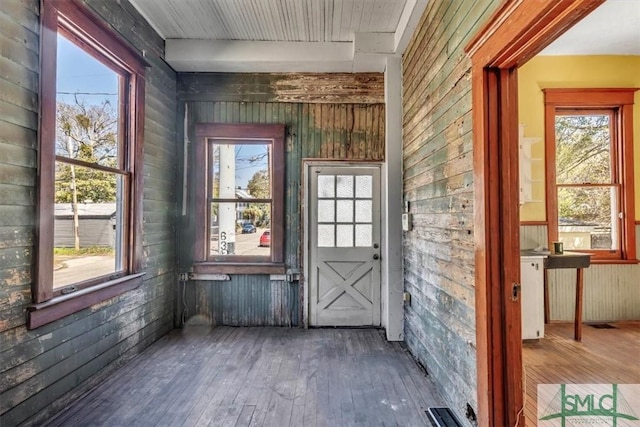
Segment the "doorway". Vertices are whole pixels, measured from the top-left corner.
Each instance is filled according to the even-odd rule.
[[[520,269],[519,240],[517,68],[526,62],[561,34],[600,5],[605,0],[579,0],[563,2],[552,0],[542,0],[535,2],[517,2],[505,1],[488,22],[467,45],[466,49],[472,60],[474,144],[474,167],[476,267],[475,272],[476,298],[476,324],[479,426],[524,426],[522,351],[520,323],[521,316],[519,294]]]
[[[307,197],[308,263],[307,274],[309,314],[309,326],[380,326],[381,284],[380,167],[376,165],[309,165],[307,176]]]

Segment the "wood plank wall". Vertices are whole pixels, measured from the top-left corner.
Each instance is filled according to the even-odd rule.
[[[473,208],[473,171],[470,62],[463,50],[465,44],[500,2],[496,0],[462,1],[431,0],[403,58],[403,127],[404,197],[413,215],[413,229],[404,234],[404,287],[411,295],[411,305],[405,305],[405,340],[411,352],[425,367],[460,420],[472,426],[477,407],[476,380]]]
[[[86,0],[89,7],[108,21],[122,36],[138,49],[146,49],[148,62],[144,159],[144,268],[147,273],[141,288],[31,331],[25,329],[25,308],[31,301],[30,289],[34,259],[34,230],[37,225],[35,214],[38,105],[39,43],[39,0],[10,0],[0,2],[0,358],[0,425],[11,426],[21,423],[36,425],[84,393],[173,327],[175,275],[175,165],[176,75],[162,60],[163,41],[127,1]]]
[[[638,278],[640,274],[640,264],[627,265],[615,264],[594,264],[584,271],[584,309],[583,318],[585,322],[636,321],[640,320],[640,293],[638,289]],[[574,318],[575,296],[575,270],[567,269],[563,270],[548,270],[550,315],[552,321],[565,321],[572,322]],[[520,239],[522,248],[533,248],[548,245],[547,225],[521,225]],[[640,233],[640,225],[636,225],[636,233]]]
[[[384,156],[384,114],[382,74],[349,75],[285,74],[186,74],[178,75],[178,93],[181,115],[187,107],[189,140],[194,142],[194,124],[204,122],[227,123],[284,123],[286,127],[286,179],[285,212],[287,228],[285,234],[285,262],[288,268],[302,268],[301,236],[302,158],[382,161]],[[202,281],[187,283],[180,295],[186,304],[178,304],[177,320],[189,323],[224,325],[270,325],[293,326],[300,324],[302,285],[297,282],[270,281],[269,275],[233,275],[231,281],[212,282]],[[180,267],[186,272],[192,263],[194,226],[192,216],[182,216],[180,256]],[[304,102],[298,102],[300,98],[292,93],[291,84],[305,84]],[[193,193],[189,193],[189,213],[194,205]],[[357,90],[353,89],[359,80],[364,85]],[[182,139],[182,128],[177,138]]]

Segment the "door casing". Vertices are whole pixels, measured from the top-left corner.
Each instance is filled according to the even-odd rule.
[[[303,254],[302,255],[303,264],[302,268],[303,274],[303,287],[302,314],[303,324],[305,328],[309,328],[310,308],[309,282],[310,276],[310,243],[309,232],[310,228],[309,213],[309,199],[310,171],[312,167],[322,166],[329,167],[371,167],[380,168],[381,173],[382,164],[380,162],[360,161],[322,160],[307,159],[303,159],[303,167],[302,192],[301,199],[303,203],[301,210],[303,229],[301,233]],[[382,326],[385,327],[382,316],[382,310],[386,302],[387,295],[381,289],[380,302],[380,321]],[[384,233],[384,229],[382,222],[380,223],[381,242],[387,239]],[[381,206],[381,211],[384,212],[384,200],[381,193],[379,195]],[[381,215],[380,221],[384,221],[384,215]],[[383,279],[381,276],[381,284]]]
[[[472,68],[472,108],[474,136],[474,181],[476,324],[478,424],[482,426],[524,426],[522,351],[520,323],[520,302],[511,298],[513,285],[518,283],[520,274],[519,245],[518,160],[517,68],[525,63],[568,29],[600,5],[604,0],[505,0],[488,21],[469,42],[465,49],[471,58]]]

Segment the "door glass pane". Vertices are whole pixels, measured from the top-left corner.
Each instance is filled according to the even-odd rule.
[[[353,222],[353,200],[337,200],[337,222],[349,222],[349,223]]]
[[[356,176],[356,192],[355,194],[357,198],[372,198],[372,176],[362,175],[364,176]]]
[[[348,225],[344,224],[338,224],[337,227],[337,245],[335,246],[342,247],[353,247],[353,225],[349,224]]]
[[[318,224],[318,247],[335,247],[335,226],[332,224]]]
[[[322,198],[331,197],[335,197],[335,176],[329,175],[319,175],[318,178],[318,197]]]
[[[271,243],[270,223],[271,211],[271,203],[247,203],[243,202],[233,203],[212,202],[210,216],[210,256],[219,257],[230,255],[246,255],[269,256]]]
[[[352,198],[354,195],[354,177],[351,175],[337,175],[337,197],[344,198]]]
[[[610,250],[619,248],[619,224],[617,200],[617,187],[558,187],[558,224],[559,238],[563,243],[565,249],[579,249]]]
[[[557,115],[555,124],[556,140],[556,175],[558,184],[611,183],[612,179],[611,166],[611,143],[610,114],[590,114],[588,115]]]
[[[335,222],[335,200],[318,200],[318,222]]]
[[[368,247],[372,246],[372,224],[357,224],[355,227],[355,242],[356,242],[355,246],[360,247]]]
[[[356,218],[356,222],[372,222],[372,200],[356,200],[355,204],[356,204],[355,214]]]
[[[106,275],[122,270],[123,261],[124,202],[123,191],[124,179],[122,175],[56,161],[55,168],[54,243],[53,253],[54,257],[54,289]]]

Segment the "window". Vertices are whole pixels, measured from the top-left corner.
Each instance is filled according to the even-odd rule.
[[[195,127],[198,143],[196,156],[197,168],[196,189],[198,187],[196,219],[197,226],[194,271],[204,273],[284,273],[283,252],[284,237],[283,228],[284,169],[284,125],[222,124],[200,124]]]
[[[635,229],[632,121],[634,89],[546,89],[545,93],[546,113],[547,169],[547,209],[550,241],[562,241],[565,249],[593,253],[592,260],[624,260],[635,261]]]
[[[41,62],[41,105],[38,214],[38,259],[34,289],[34,304],[30,309],[28,326],[35,327],[140,285],[141,224],[142,142],[144,91],[144,63],[136,53],[125,45],[78,4],[66,1],[45,1],[42,11]]]

